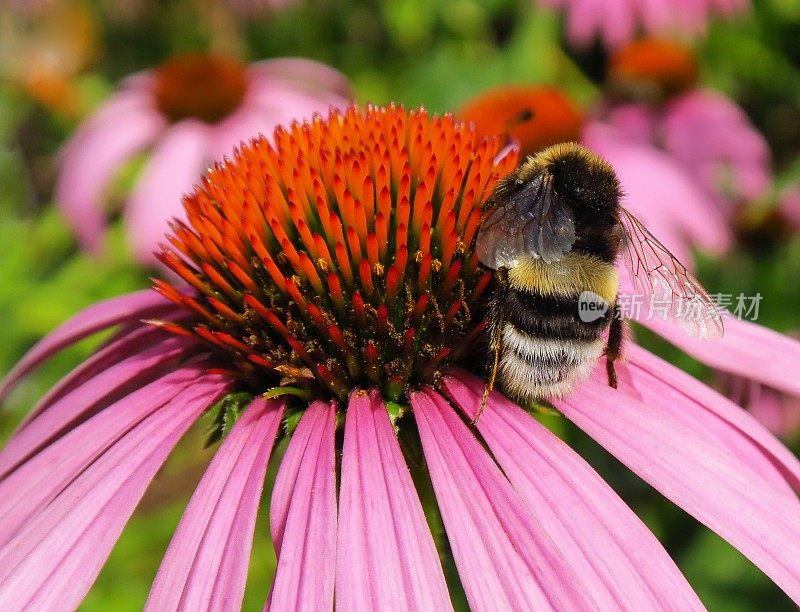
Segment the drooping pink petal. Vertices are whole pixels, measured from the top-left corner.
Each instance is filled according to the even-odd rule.
[[[310,120],[316,112],[326,117],[332,106],[341,109],[347,106],[349,100],[324,92],[320,93],[312,89],[304,91],[296,85],[290,83],[266,79],[254,80],[248,93],[248,105],[260,108],[271,125],[281,125],[288,126],[294,121]]]
[[[208,153],[207,149],[210,127],[200,121],[188,119],[172,125],[159,141],[141,175],[125,209],[125,224],[134,255],[141,263],[156,264],[157,260],[153,254],[169,229],[168,221],[173,218],[185,219],[182,203],[182,196],[190,192],[193,186],[198,183],[205,168]]]
[[[660,402],[650,401],[641,402],[604,384],[588,381],[566,399],[553,401],[560,411],[643,479],[732,544],[750,559],[796,602],[800,601],[800,567],[796,562],[800,557],[800,501],[779,493],[746,463],[711,439],[708,434],[673,418]]]
[[[627,103],[615,105],[608,109],[605,119],[615,130],[621,136],[639,143],[648,144],[652,143],[655,137],[658,118],[653,108],[644,104]]]
[[[659,358],[638,346],[631,344],[626,351],[627,364],[632,370],[632,380],[634,384],[641,383],[642,397],[648,397],[648,402],[657,402],[673,414],[672,418],[686,422],[687,427],[695,427],[698,432],[716,436],[727,448],[775,487],[777,492],[782,492],[795,499],[794,489],[800,491],[800,460],[750,414],[712,389],[671,364]]]
[[[283,459],[273,490],[270,508],[270,528],[278,559],[276,571],[267,607],[276,610],[328,610],[333,608],[336,550],[337,511],[336,507],[334,442],[336,407],[334,403],[314,402],[307,409],[295,431]]]
[[[791,440],[796,439],[800,428],[800,398],[794,397],[789,397],[784,394],[769,388],[761,386],[758,396],[753,402],[746,406],[749,413],[770,431],[781,438]]]
[[[61,166],[55,189],[55,199],[85,247],[91,251],[98,249],[104,228],[103,195],[111,180],[129,158],[152,143],[166,127],[166,120],[153,105],[150,92],[139,88],[131,88],[120,92],[107,101],[86,124],[82,126],[60,154]]]
[[[573,44],[587,46],[597,37],[605,47],[615,47],[627,42],[641,30],[648,35],[698,35],[705,32],[709,20],[715,12],[727,17],[746,9],[749,3],[743,0],[551,0],[537,0],[539,5],[561,8],[566,11],[567,25],[567,37]]]
[[[6,475],[17,465],[49,441],[58,437],[79,423],[94,411],[114,402],[123,397],[138,386],[151,382],[176,365],[186,357],[186,347],[192,343],[187,339],[168,338],[158,345],[130,357],[111,367],[65,396],[12,437],[0,453],[0,478]]]
[[[345,99],[352,99],[352,88],[348,78],[343,74],[329,66],[309,59],[286,57],[257,62],[248,66],[248,76],[253,77],[260,77],[307,85],[324,91],[328,91]]]
[[[192,610],[226,610],[239,609],[243,599],[257,512],[268,462],[274,442],[285,408],[285,402],[256,398],[250,405],[223,442],[192,497],[162,562],[149,595],[145,609],[155,611],[179,609]]]
[[[138,322],[132,326],[126,327],[51,388],[47,392],[24,417],[19,428],[23,428],[36,417],[65,395],[116,364],[159,343],[169,336],[162,330],[148,323]],[[167,311],[161,317],[165,320],[179,323],[189,318],[187,312]]]
[[[671,6],[662,0],[639,0],[640,3],[642,24],[645,31],[653,33],[658,32],[664,32],[669,30],[672,18],[671,13]]]
[[[663,320],[657,316],[644,316],[639,322],[656,332],[693,357],[717,369],[757,381],[795,396],[800,396],[800,378],[797,374],[800,370],[800,342],[792,338],[751,322],[727,316],[724,321],[725,331],[723,337],[712,341],[707,341],[689,337],[671,322]],[[779,355],[781,359],[770,359],[765,356]]]
[[[193,366],[176,371],[131,393],[64,435],[17,467],[0,481],[0,546],[9,541],[23,524],[54,499],[85,469],[130,430],[151,414],[169,402],[190,385],[202,381],[203,367]]]
[[[368,394],[357,391],[351,397],[347,412],[342,464],[337,545],[336,576],[336,608],[342,610],[373,610],[378,608],[405,610],[443,610],[452,609],[442,569],[426,519],[383,401],[375,391]]]
[[[571,0],[567,3],[568,7],[567,23],[566,28],[567,38],[574,44],[578,46],[585,47],[591,44],[595,36],[599,33],[602,11],[598,11],[595,0]]]
[[[477,426],[504,472],[526,503],[541,531],[549,535],[571,562],[580,580],[592,593],[600,609],[662,610],[700,610],[704,608],[679,570],[652,533],[589,465],[570,448],[516,405],[498,393],[494,393]],[[474,418],[481,400],[484,382],[462,371],[443,379],[447,390],[469,418]]]
[[[30,350],[5,377],[0,385],[0,403],[4,400],[10,390],[27,374],[51,356],[66,347],[94,333],[121,323],[157,316],[160,312],[174,309],[167,300],[155,292],[148,289],[109,299],[95,304],[83,310],[61,325],[45,337]]]
[[[600,22],[600,26],[606,46],[612,48],[617,48],[633,38],[637,28],[636,22],[639,17],[638,10],[632,10],[632,7],[625,3],[617,2],[606,2],[602,9],[598,10]]]
[[[78,606],[96,577],[124,526],[153,477],[180,438],[206,407],[218,399],[228,388],[229,382],[217,376],[208,376],[205,381],[184,391],[168,405],[149,416],[89,467],[0,550],[0,609],[72,609]]]
[[[598,604],[548,534],[543,531],[525,503],[446,400],[431,389],[425,388],[410,397],[434,490],[457,567],[471,610],[596,609]]]
[[[698,89],[685,94],[671,101],[666,110],[661,130],[665,148],[690,171],[709,193],[725,196],[725,183],[732,188],[731,198],[734,202],[752,200],[763,196],[771,185],[770,154],[767,142],[754,126],[745,113],[733,100],[710,90]]]
[[[244,105],[235,112],[216,125],[211,128],[208,143],[208,159],[219,160],[232,157],[234,149],[260,135],[270,135],[277,124],[273,117],[256,103],[249,103]]]

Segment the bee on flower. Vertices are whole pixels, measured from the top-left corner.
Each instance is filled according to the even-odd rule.
[[[278,566],[265,603],[271,609],[453,609],[441,559],[446,547],[431,532],[425,512],[436,509],[471,609],[619,609],[702,610],[703,604],[657,539],[591,466],[521,407],[495,390],[473,428],[483,392],[485,356],[472,348],[485,330],[493,273],[482,266],[475,248],[484,206],[499,182],[517,167],[519,153],[500,136],[479,138],[471,124],[402,107],[351,107],[255,138],[214,166],[184,199],[185,217],[174,221],[158,256],[180,280],[95,305],[61,326],[32,349],[2,383],[1,397],[57,351],[100,330],[115,329],[109,340],[42,398],[0,453],[0,609],[75,608],[85,596],[150,481],[188,428],[215,405],[227,429],[172,538],[145,604],[146,610],[240,608],[264,479],[277,439],[289,438],[269,500],[269,525]],[[708,387],[632,343],[615,390],[599,371],[552,405],[652,486],[738,548],[793,599],[800,603],[800,499],[800,462],[751,417]],[[800,364],[798,343],[781,337],[758,347],[743,363],[786,349],[784,373]],[[423,505],[417,489],[430,481],[436,502]],[[409,457],[418,448],[425,461]]]

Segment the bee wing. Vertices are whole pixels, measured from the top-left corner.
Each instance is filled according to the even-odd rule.
[[[635,288],[650,299],[654,308],[663,308],[668,317],[692,337],[708,339],[721,337],[724,331],[722,318],[718,309],[702,285],[671,252],[652,235],[640,221],[624,208],[620,207],[620,228],[622,232],[622,254]]]
[[[551,181],[540,174],[515,193],[507,194],[502,188],[497,191],[489,205],[489,212],[481,225],[477,240],[477,251],[480,261],[489,268],[496,269],[506,267],[521,256],[533,256],[541,258],[548,263],[559,259],[570,250],[575,239],[575,224],[573,211],[552,189]]]

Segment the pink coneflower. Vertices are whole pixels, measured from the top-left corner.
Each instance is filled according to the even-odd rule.
[[[217,400],[233,392],[224,413],[229,430],[185,511],[152,586],[146,609],[237,609],[241,604],[258,506],[270,453],[278,436],[291,436],[270,499],[270,527],[278,566],[267,601],[272,609],[449,609],[452,603],[440,561],[441,543],[432,536],[404,454],[421,447],[425,468],[414,459],[415,476],[430,481],[467,601],[473,609],[702,609],[700,601],[656,538],[587,463],[521,408],[494,392],[475,432],[466,422],[477,410],[485,383],[466,369],[483,367],[484,356],[469,349],[481,329],[491,275],[479,265],[473,248],[482,204],[498,178],[511,170],[518,159],[498,138],[477,140],[471,126],[420,111],[370,107],[314,120],[254,141],[214,168],[185,202],[187,222],[177,222],[159,258],[188,283],[116,298],[88,309],[41,341],[7,377],[0,395],[58,350],[98,330],[118,326],[118,334],[42,399],[0,455],[0,608],[74,608],[86,593],[150,480],[186,429]],[[649,483],[736,546],[793,598],[800,602],[800,502],[793,490],[800,484],[800,463],[751,417],[704,385],[636,346],[630,346],[619,391],[592,379],[556,406],[568,417]],[[245,410],[237,421],[233,397]]]
[[[675,34],[685,37],[696,36],[704,33],[712,16],[731,17],[749,8],[749,0],[537,0],[541,5],[564,10],[566,14],[566,37],[575,46],[587,46],[598,38],[605,47],[616,48],[635,38],[640,31],[650,34]]]
[[[623,136],[659,147],[680,163],[696,182],[730,219],[737,205],[764,198],[769,192],[772,182],[769,146],[739,105],[721,93],[696,87],[697,69],[689,49],[675,42],[659,40],[646,40],[633,43],[617,53],[610,62],[609,81],[616,91],[638,101],[613,105],[605,111],[606,120],[615,126]]]
[[[128,235],[135,257],[144,263],[155,263],[153,252],[162,236],[165,222],[172,217],[181,217],[180,196],[191,189],[208,163],[229,154],[243,140],[261,132],[268,133],[277,125],[346,105],[351,95],[347,79],[328,66],[300,58],[275,59],[246,65],[230,57],[200,53],[172,57],[154,70],[134,75],[124,80],[121,90],[104,103],[67,144],[61,154],[61,166],[56,189],[56,199],[86,249],[95,250],[99,247],[105,225],[103,212],[105,191],[122,166],[139,152],[150,148],[150,156],[125,205],[125,219]]]

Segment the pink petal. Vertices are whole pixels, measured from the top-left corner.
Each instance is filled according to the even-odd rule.
[[[148,289],[113,298],[94,304],[77,314],[54,330],[32,348],[7,375],[0,385],[0,403],[4,400],[10,390],[26,375],[49,357],[66,347],[90,335],[123,322],[156,316],[162,311],[172,308],[164,298],[155,292]]]
[[[377,392],[365,393],[356,391],[351,397],[347,412],[342,465],[336,563],[336,608],[340,610],[374,610],[379,608],[405,610],[441,610],[452,609],[445,580],[430,530],[383,401]]]
[[[732,170],[733,200],[750,200],[762,197],[771,185],[770,155],[768,145],[765,139],[752,124],[742,109],[733,101],[718,93],[708,90],[695,90],[675,99],[667,106],[662,126],[664,147],[692,173],[708,192],[716,194],[722,193],[720,175],[727,166]]]
[[[632,370],[632,381],[639,386],[643,397],[650,397],[661,404],[664,410],[671,411],[673,419],[686,421],[686,426],[696,428],[717,437],[727,448],[775,487],[777,493],[784,493],[795,499],[792,487],[800,491],[800,461],[760,423],[750,414],[709,387],[672,365],[636,345],[629,345],[626,352],[628,365]],[[687,403],[692,404],[692,411],[686,410]],[[669,396],[675,397],[674,401],[666,401]]]
[[[206,124],[193,120],[184,120],[172,126],[160,140],[141,175],[126,207],[125,220],[127,231],[134,255],[140,262],[154,265],[158,262],[153,254],[169,229],[168,223],[173,217],[185,220],[181,196],[190,192],[194,184],[199,183],[208,154],[207,149],[210,129]]]
[[[62,397],[114,365],[157,344],[169,337],[165,331],[146,323],[140,322],[130,328],[125,328],[51,388],[47,392],[25,416],[19,428],[24,427],[32,420],[51,406]],[[186,312],[175,311],[166,311],[161,317],[166,320],[176,322],[185,321],[190,315]]]
[[[203,367],[191,367],[173,372],[154,382],[144,386],[121,399],[56,440],[11,471],[0,482],[0,545],[6,543],[28,519],[36,514],[56,497],[85,469],[126,433],[149,415],[169,402],[192,383],[202,382]]]
[[[572,565],[575,574],[593,595],[599,609],[615,609],[624,604],[626,609],[703,610],[703,606],[667,553],[651,532],[587,463],[570,448],[511,401],[495,392],[478,424],[478,429],[506,475],[524,500],[542,532],[549,535]],[[484,388],[484,382],[464,372],[457,372],[443,380],[447,390],[470,419],[475,418]]]
[[[242,143],[247,143],[261,135],[270,136],[278,122],[258,104],[250,103],[245,105],[211,129],[208,146],[209,159],[219,160],[232,157],[235,148],[239,148]]]
[[[676,420],[653,395],[643,403],[605,385],[589,381],[567,399],[555,401],[556,406],[569,418],[643,479],[732,544],[748,557],[796,602],[800,601],[800,567],[796,562],[800,557],[800,501],[779,493],[765,479],[732,453],[721,447],[703,431]],[[672,396],[672,403],[680,401]]]
[[[229,381],[209,376],[205,383],[189,388],[166,407],[158,410],[132,430],[86,470],[48,506],[22,529],[13,540],[0,549],[0,609],[72,609],[78,606],[99,572],[121,531],[150,482],[176,443],[206,407],[220,397],[227,389]]]
[[[435,493],[461,580],[472,610],[597,609],[597,602],[548,535],[544,533],[525,503],[445,399],[430,388],[410,395],[414,413]]]
[[[616,48],[623,45],[627,42],[632,39],[636,31],[638,15],[638,11],[623,3],[617,2],[606,2],[602,10],[598,11],[602,19],[600,28],[606,47],[611,48]]]
[[[166,119],[154,108],[150,92],[139,89],[128,89],[120,92],[107,101],[77,132],[60,154],[62,162],[55,188],[55,198],[86,249],[95,250],[99,245],[104,226],[103,195],[110,181],[128,159],[153,142],[166,126]]]
[[[657,118],[653,109],[645,104],[619,104],[608,109],[607,118],[608,123],[613,126],[620,136],[644,144],[650,144],[655,136]]]
[[[348,99],[352,98],[352,89],[348,78],[343,74],[328,65],[304,58],[278,58],[250,64],[248,71],[252,77],[263,77],[306,85],[329,91],[333,94]]]
[[[253,81],[248,97],[248,104],[260,108],[273,127],[277,125],[289,126],[292,121],[301,121],[305,119],[311,119],[316,112],[327,117],[332,106],[342,109],[348,104],[348,100],[324,92],[320,93],[312,90],[305,91],[289,83],[265,79]]]
[[[598,8],[596,0],[571,0],[569,3],[567,19],[567,38],[575,45],[584,47],[590,45],[596,35],[600,36],[600,25],[602,17],[602,8]]]
[[[150,382],[163,374],[165,368],[173,368],[185,358],[187,343],[185,339],[171,338],[139,354],[134,355],[109,368],[62,398],[42,414],[17,433],[0,452],[0,478],[7,474],[18,464],[50,440],[61,435],[94,411],[102,408],[124,397],[131,389]]]
[[[336,553],[336,535],[337,513],[336,506],[334,441],[336,408],[334,403],[314,402],[306,411],[292,437],[281,464],[273,490],[270,508],[270,528],[278,559],[276,571],[267,607],[277,610],[328,610],[333,608]]]
[[[644,30],[650,33],[662,33],[669,30],[672,22],[671,7],[668,3],[663,0],[639,0],[640,5],[641,19]]]
[[[285,402],[256,398],[221,445],[191,499],[159,569],[146,604],[145,610],[225,610],[240,609],[243,599],[257,512],[270,455],[285,408]]]
[[[642,318],[639,322],[656,332],[695,358],[717,369],[757,381],[795,396],[800,396],[800,378],[797,374],[800,370],[800,342],[789,337],[754,323],[731,317],[725,318],[725,332],[723,337],[712,341],[690,338],[672,323],[655,316]],[[777,360],[772,356],[781,356]]]

